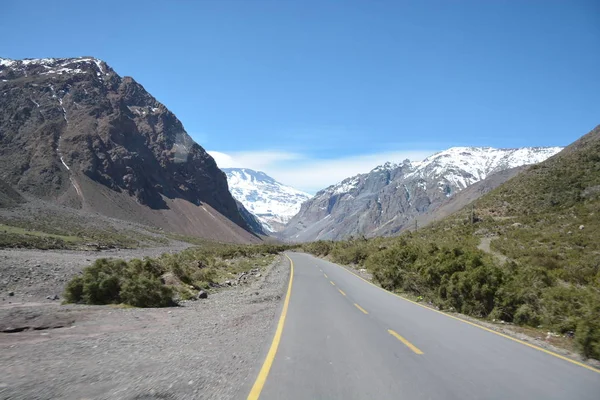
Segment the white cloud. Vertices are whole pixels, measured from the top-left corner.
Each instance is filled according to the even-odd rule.
[[[281,163],[284,163],[303,158],[303,156],[296,153],[280,151],[257,151],[224,153],[216,151],[207,151],[215,160],[220,168],[248,168],[268,172],[264,170]]]
[[[272,151],[262,151],[234,152],[226,153],[215,151],[209,151],[221,169],[230,167],[239,168],[243,167],[263,171],[277,180],[292,187],[312,193],[338,182],[346,178],[360,173],[364,173],[388,161],[399,163],[406,159],[413,161],[419,161],[434,153],[434,150],[394,151],[325,159],[317,159],[301,154],[274,150]]]

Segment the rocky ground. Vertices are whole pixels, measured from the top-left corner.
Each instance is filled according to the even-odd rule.
[[[232,287],[210,295],[208,299],[186,302],[180,307],[160,309],[145,309],[74,305],[62,306],[56,302],[0,305],[0,328],[14,333],[0,333],[0,399],[218,399],[245,398],[253,382],[272,335],[289,274],[288,262],[281,256],[277,261],[245,285]],[[42,268],[31,266],[45,261],[31,255],[26,268]],[[71,266],[60,271],[59,275],[68,273],[75,267]],[[14,251],[3,251],[2,256],[10,258]],[[45,292],[38,295],[31,289],[33,299],[39,299]]]
[[[155,257],[167,252],[180,252],[191,245],[173,240],[170,246],[138,249],[119,249],[100,251],[80,251],[20,249],[0,249],[0,306],[18,303],[41,302],[55,302],[60,301],[66,283],[75,275],[98,258],[118,258],[127,259],[149,257]]]

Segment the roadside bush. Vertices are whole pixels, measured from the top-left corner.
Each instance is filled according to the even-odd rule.
[[[586,291],[572,286],[558,286],[549,288],[543,292],[541,303],[543,323],[561,333],[575,330],[579,321],[578,317],[582,315],[582,309],[586,301]]]
[[[467,259],[466,261],[476,265],[468,265],[465,271],[455,273],[451,275],[446,290],[446,294],[447,304],[460,312],[481,317],[487,317],[494,308],[496,292],[502,283],[503,277],[502,271],[497,267],[489,265],[478,265],[480,261],[477,257],[474,259]]]
[[[540,317],[530,304],[522,304],[516,311],[514,315],[513,321],[517,324],[522,325],[528,325],[537,326],[540,321]]]
[[[598,318],[600,311],[599,309],[595,317],[580,320],[577,326],[575,334],[575,341],[580,352],[587,358],[594,358],[600,360],[600,321]]]
[[[156,262],[149,260],[139,260],[135,259],[128,262],[121,260],[98,259],[91,266],[84,269],[82,276],[75,277],[67,284],[64,295],[66,301],[72,303],[79,302],[98,305],[123,303],[139,307],[161,307],[171,305],[171,300],[172,293],[169,288],[163,285],[159,278],[162,270]]]
[[[302,250],[317,256],[327,256],[330,252],[333,246],[333,241],[318,241],[316,242],[306,243],[302,245]]]
[[[92,266],[85,269],[83,276],[83,292],[82,296],[85,303],[90,304],[103,304],[120,303],[120,299],[119,295],[121,282],[119,277],[124,274],[127,268],[127,262],[120,260],[116,260],[98,259]]]
[[[123,260],[103,259],[96,260],[91,266],[85,268],[82,275],[74,277],[66,286],[63,296],[68,303],[103,304],[115,304],[122,303],[138,307],[164,307],[174,305],[173,296],[177,294],[180,299],[189,299],[194,297],[193,289],[209,289],[215,283],[255,268],[266,265],[272,260],[271,255],[291,248],[290,246],[269,244],[261,245],[236,245],[209,243],[201,247],[189,248],[178,254],[165,254],[155,259],[134,259],[127,262]]]
[[[76,303],[81,302],[83,298],[83,294],[84,280],[81,276],[75,276],[72,280],[68,282],[65,290],[63,295],[67,303]]]
[[[120,291],[120,298],[123,303],[138,307],[166,307],[176,305],[172,299],[173,295],[173,290],[169,287],[165,286],[158,278],[148,275],[143,275],[132,279],[125,280]]]

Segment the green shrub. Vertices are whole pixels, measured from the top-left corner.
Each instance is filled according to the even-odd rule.
[[[91,266],[84,270],[83,279],[83,294],[82,292],[83,301],[88,304],[103,304],[120,303],[120,299],[119,295],[121,283],[120,277],[126,274],[127,264],[124,260],[115,260],[99,259]]]
[[[542,316],[544,324],[562,333],[575,330],[579,321],[579,318],[582,314],[582,308],[586,301],[586,294],[584,290],[569,286],[557,286],[549,288],[543,292],[541,302]]]
[[[84,279],[80,276],[76,276],[69,282],[67,284],[64,294],[65,301],[68,303],[77,303],[82,301],[83,297]]]
[[[595,317],[580,320],[575,331],[575,341],[579,350],[585,357],[590,358],[600,359],[600,321],[597,314]]]
[[[515,312],[513,321],[517,324],[524,325],[529,325],[536,326],[540,323],[540,318],[536,311],[535,311],[531,305],[527,304],[522,304]]]
[[[173,295],[173,290],[161,283],[160,279],[149,275],[143,275],[125,281],[120,292],[120,297],[123,303],[138,307],[167,307],[175,304],[172,299]]]

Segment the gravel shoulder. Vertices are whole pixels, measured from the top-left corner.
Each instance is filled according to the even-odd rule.
[[[0,333],[0,399],[221,399],[244,398],[248,394],[243,392],[254,378],[268,342],[271,338],[289,276],[289,266],[285,257],[279,256],[260,276],[246,285],[232,287],[210,295],[208,299],[186,302],[180,307],[157,309],[122,308],[106,306],[57,305],[58,302],[0,305],[0,325],[28,326],[29,330],[13,333]]]

